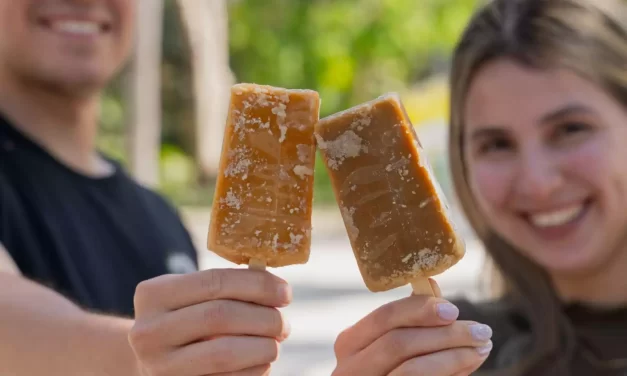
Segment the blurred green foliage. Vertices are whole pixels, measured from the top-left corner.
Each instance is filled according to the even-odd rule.
[[[408,92],[415,84],[436,73],[446,73],[451,50],[479,0],[230,0],[229,5],[229,37],[231,68],[239,82],[252,82],[292,88],[310,88],[318,91],[322,99],[321,117],[390,91]],[[196,185],[193,158],[193,98],[190,53],[175,1],[167,0],[164,25],[162,76],[163,127],[162,140],[164,145],[161,154],[162,191],[178,204],[210,204],[212,189]],[[124,162],[124,112],[119,78],[110,88],[103,100],[102,129],[99,141],[102,149]],[[329,179],[319,158],[315,174],[316,188],[315,199],[318,204],[334,202]],[[408,98],[408,112],[412,118],[423,118],[422,112],[434,111],[431,99],[426,107]],[[438,97],[434,102],[443,111],[446,105]]]
[[[230,40],[232,68],[239,80],[295,88],[305,87],[319,91],[322,99],[321,115],[324,116],[377,96],[384,92],[402,90],[410,84],[437,72],[445,71],[449,54],[476,3],[472,0],[278,0],[270,2],[254,0],[231,1],[230,11]]]

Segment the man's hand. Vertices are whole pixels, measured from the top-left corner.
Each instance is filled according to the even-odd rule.
[[[385,376],[418,375],[441,376],[459,376],[472,374],[486,360],[490,352],[492,344],[490,340],[493,331],[487,326],[473,322],[455,321],[459,313],[456,307],[440,298],[421,296],[412,296],[407,298],[382,306],[339,335],[335,345],[337,367],[332,376]]]
[[[135,298],[136,321],[129,335],[129,341],[139,361],[142,372],[147,376],[178,376],[235,375],[239,376],[268,375],[271,363],[278,359],[279,345],[289,334],[289,326],[277,308],[287,306],[291,300],[291,290],[286,282],[268,272],[239,269],[204,270],[193,274],[161,276],[141,283],[137,288]]]

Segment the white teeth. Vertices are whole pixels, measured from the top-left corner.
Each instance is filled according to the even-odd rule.
[[[59,21],[52,23],[52,29],[73,34],[86,35],[95,34],[100,32],[100,27],[97,23],[84,21]]]
[[[546,227],[557,226],[565,224],[573,220],[580,214],[584,207],[583,205],[579,205],[568,208],[555,211],[541,214],[536,214],[530,215],[530,219],[533,224],[539,227]]]

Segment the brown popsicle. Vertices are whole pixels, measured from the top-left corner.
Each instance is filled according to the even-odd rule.
[[[458,262],[465,254],[465,246],[448,216],[447,205],[411,123],[397,94],[389,94],[320,120],[316,126],[316,138],[332,182],[333,188],[361,274],[368,289],[375,292],[388,290],[411,283],[416,294],[433,294],[427,278],[443,272]]]
[[[320,100],[317,92],[309,90],[294,90],[254,84],[237,84],[231,88],[231,98],[220,163],[220,172],[217,179],[208,238],[208,248],[223,258],[238,264],[248,264],[250,268],[263,269],[267,266],[274,267],[305,263],[309,260],[313,190],[313,174],[315,159],[314,125],[318,121]]]

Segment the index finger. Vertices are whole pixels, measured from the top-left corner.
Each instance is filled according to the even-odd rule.
[[[283,307],[290,303],[292,296],[290,286],[282,279],[266,271],[261,271],[245,269],[212,269],[183,275],[165,275],[140,283],[137,287],[135,298],[135,306],[136,314],[141,314],[147,312],[167,312],[213,300],[235,300],[253,303],[270,307]]]
[[[357,353],[388,332],[394,329],[408,327],[430,327],[448,325],[458,318],[459,310],[454,305],[440,298],[412,295],[412,296],[387,304],[379,308],[340,334],[336,343],[336,355],[340,358]]]
[[[432,278],[429,278],[428,280],[430,284],[435,297],[437,298],[441,298],[442,296],[442,292],[440,288],[438,283]]]

